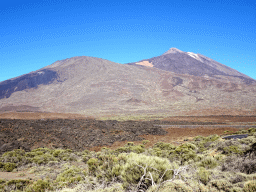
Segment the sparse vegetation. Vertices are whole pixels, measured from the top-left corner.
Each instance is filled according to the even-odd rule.
[[[169,133],[158,125],[168,125],[170,121],[154,120],[148,122],[138,121],[128,121],[124,122],[115,120],[101,121],[91,119],[89,120],[33,120],[29,121],[23,120],[0,120],[0,128],[2,132],[0,163],[1,174],[17,175],[13,179],[0,179],[0,191],[6,192],[17,191],[38,192],[36,191],[75,192],[85,191],[94,192],[117,192],[139,191],[143,192],[196,191],[255,191],[256,167],[256,128],[248,128],[237,131],[233,128],[222,128],[218,130],[217,134],[209,136],[199,129],[201,136],[193,129],[182,128],[196,134],[184,135],[176,140],[165,139],[162,135]],[[221,138],[220,134],[248,134],[247,138],[225,140]],[[178,121],[172,122],[176,125],[191,124],[213,125],[215,122],[196,121],[192,120],[191,122]],[[115,148],[110,145],[116,141],[120,142]],[[175,132],[180,128],[176,128],[173,134],[175,138],[180,135]],[[49,142],[49,138],[57,139],[53,142]],[[10,139],[13,145],[8,145]],[[96,146],[106,146],[101,148]],[[94,147],[95,151],[89,147]]]
[[[67,149],[60,149],[38,148],[28,152],[19,149],[10,151],[3,154],[0,158],[0,167],[2,171],[13,171],[15,168],[18,172],[25,168],[42,178],[38,180],[0,180],[0,189],[3,191],[25,191],[29,192],[40,191],[60,191],[64,192],[79,191],[107,191],[111,192],[118,191],[146,191],[150,192],[161,191],[228,191],[256,191],[256,186],[255,181],[256,177],[255,144],[254,136],[239,140],[223,140],[217,135],[212,135],[207,137],[199,136],[195,137],[192,141],[176,146],[169,143],[159,142],[147,149],[144,145],[149,141],[141,141],[141,144],[136,145],[132,142],[129,142],[125,145],[114,150],[103,147],[100,152],[85,150],[81,152],[77,152]],[[249,129],[248,132],[254,133],[254,129]]]

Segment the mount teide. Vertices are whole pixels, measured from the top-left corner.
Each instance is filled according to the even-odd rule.
[[[26,74],[6,81],[0,82],[0,111],[34,111],[68,113],[78,113],[86,115],[97,115],[144,114],[190,115],[256,115],[256,81],[249,77],[235,70],[202,55],[189,52],[183,52],[175,48],[172,48],[160,56],[128,64],[120,64],[98,58],[81,56],[58,61],[37,71]]]
[[[249,84],[253,82],[253,79],[233,69],[215,61],[209,58],[202,55],[189,52],[184,52],[176,48],[172,48],[163,54],[163,55],[149,59],[146,59],[138,62],[130,63],[128,64],[132,64],[158,68],[163,70],[170,71],[180,74],[188,74],[198,76],[215,76],[219,75],[228,76],[232,76],[237,77],[243,79],[245,83]]]

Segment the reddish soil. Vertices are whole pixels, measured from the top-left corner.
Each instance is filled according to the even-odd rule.
[[[144,140],[149,140],[150,142],[146,144],[146,147],[152,147],[155,143],[160,142],[162,142],[171,143],[175,145],[179,145],[188,141],[194,140],[193,139],[193,138],[200,135],[203,136],[207,136],[215,134],[220,135],[225,135],[224,131],[229,131],[229,133],[238,131],[239,129],[233,127],[217,128],[202,126],[203,127],[193,128],[164,128],[164,130],[168,133],[164,135],[142,135],[140,136],[144,138]],[[93,150],[98,151],[103,147],[107,147],[112,149],[116,149],[120,147],[125,145],[128,141],[116,141],[110,147],[108,146],[97,146],[90,149]],[[140,144],[143,142],[141,141],[133,141],[135,145],[136,144]]]
[[[162,120],[171,121],[181,121],[198,122],[211,122],[220,123],[237,122],[255,122],[256,124],[256,116],[239,116],[221,115],[217,115],[215,116],[178,116],[165,118]]]

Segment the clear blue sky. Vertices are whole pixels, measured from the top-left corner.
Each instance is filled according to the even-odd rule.
[[[162,54],[170,48],[175,47],[183,51],[199,53],[216,60],[256,79],[256,1],[238,0],[160,0],[156,1],[148,0],[118,0],[100,1],[72,0],[22,0],[15,1],[1,1],[0,12],[0,80],[1,81],[39,69],[56,61],[76,56],[94,56],[120,63],[132,62],[157,56]]]

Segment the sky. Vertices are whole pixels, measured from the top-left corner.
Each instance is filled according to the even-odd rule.
[[[70,0],[12,0],[1,2],[0,11],[0,82],[24,74],[34,71],[60,60],[76,56],[91,56],[105,59],[122,64],[151,58],[162,54],[172,47],[188,52],[200,53],[256,79],[256,0],[238,0],[160,0],[156,1],[148,0],[110,0],[106,1]]]

